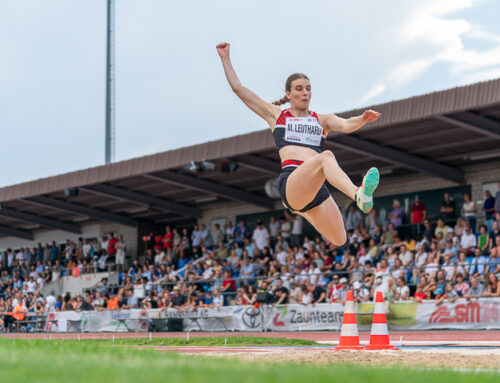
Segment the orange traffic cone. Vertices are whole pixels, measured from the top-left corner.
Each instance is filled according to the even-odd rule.
[[[384,300],[383,295],[381,291],[377,291],[376,296],[370,339],[369,345],[366,346],[365,350],[374,350],[393,349],[398,350],[394,346],[390,344],[386,316],[384,308]]]
[[[362,350],[363,346],[360,345],[359,340],[356,315],[352,291],[348,291],[347,294],[342,324],[339,346],[338,346],[333,349],[338,350]]]

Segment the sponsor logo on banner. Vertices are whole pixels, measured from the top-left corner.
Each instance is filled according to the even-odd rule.
[[[498,302],[482,302],[481,304],[478,302],[470,302],[466,304],[456,304],[454,307],[444,306],[437,308],[430,316],[429,323],[483,323],[498,322],[499,318],[499,311]]]
[[[257,328],[261,328],[263,324],[263,313],[260,307],[249,306],[243,313],[241,317],[244,324],[246,326],[253,329]]]

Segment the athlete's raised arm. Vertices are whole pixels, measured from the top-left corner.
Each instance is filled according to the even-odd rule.
[[[281,109],[277,106],[263,100],[253,92],[241,84],[241,82],[232,66],[229,55],[230,44],[225,42],[217,45],[217,51],[221,59],[224,69],[226,77],[232,89],[237,96],[253,111],[265,120],[267,121],[271,128],[273,128],[275,123],[281,112]]]
[[[324,114],[318,115],[319,120],[323,127],[327,132],[333,131],[345,133],[351,133],[359,129],[368,123],[376,121],[381,115],[381,113],[371,110],[366,110],[362,115],[353,117],[346,119],[337,116],[333,114]]]

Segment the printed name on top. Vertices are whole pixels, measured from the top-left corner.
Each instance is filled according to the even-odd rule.
[[[323,129],[315,117],[287,117],[286,120],[285,141],[303,144],[313,146],[320,146],[323,133]]]

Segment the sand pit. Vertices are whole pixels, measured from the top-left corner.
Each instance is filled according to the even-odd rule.
[[[207,355],[253,361],[310,363],[324,365],[334,363],[350,363],[375,366],[395,366],[437,368],[445,367],[450,368],[456,368],[500,370],[500,356],[497,349],[496,356],[491,350],[483,349],[478,350],[458,349],[452,350],[432,349],[423,351],[417,351],[413,350],[356,352],[348,351],[308,350],[289,350],[285,352],[238,352],[232,353],[212,352],[201,354]]]

